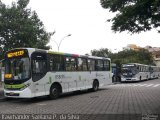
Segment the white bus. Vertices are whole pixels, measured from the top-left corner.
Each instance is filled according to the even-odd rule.
[[[150,79],[151,74],[150,73],[150,69],[149,71],[150,66],[148,65],[136,63],[130,63],[126,64],[122,64],[121,73],[121,80],[122,82],[127,81],[137,81],[146,80]]]
[[[58,98],[60,94],[74,91],[88,89],[92,89],[93,91],[97,91],[99,87],[112,83],[111,62],[110,58],[90,56],[85,56],[73,54],[69,54],[63,53],[44,50],[33,48],[19,48],[6,52],[5,57],[5,64],[4,87],[4,94],[6,97],[23,98],[30,98],[47,95],[52,99]]]
[[[160,77],[160,66],[150,66],[150,79],[156,79]]]

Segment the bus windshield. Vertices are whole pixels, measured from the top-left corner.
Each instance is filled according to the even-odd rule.
[[[127,74],[131,75],[135,75],[137,71],[136,71],[135,67],[123,67],[121,73],[122,71],[122,75],[129,75]]]
[[[30,78],[30,69],[29,58],[27,57],[22,57],[20,58],[6,59],[5,64],[5,76],[6,74],[5,78],[15,80],[22,80]]]

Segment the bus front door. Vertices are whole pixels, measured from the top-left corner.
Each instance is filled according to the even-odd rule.
[[[34,86],[34,90],[35,96],[40,96],[45,95],[45,87],[47,70],[47,57],[46,55],[48,54],[41,52],[36,52],[32,53],[31,57],[32,63],[31,61],[32,71],[32,79]]]

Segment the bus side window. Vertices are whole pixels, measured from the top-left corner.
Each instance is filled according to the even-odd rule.
[[[99,71],[103,71],[103,61],[101,60],[96,60],[96,70]]]
[[[108,60],[104,60],[104,71],[110,71],[110,61]]]
[[[87,67],[87,59],[85,58],[78,58],[78,71],[87,71],[88,70]]]
[[[95,60],[91,59],[88,59],[88,69],[91,71],[95,71]]]
[[[78,70],[77,68],[78,71],[82,71],[82,59],[80,58],[78,58],[78,62],[77,66],[78,64]]]
[[[82,67],[83,71],[87,71],[88,70],[87,65],[87,59],[83,58],[82,59],[83,63],[82,61]]]
[[[52,71],[54,70],[54,62],[53,58],[50,58],[49,63],[49,70]]]
[[[50,55],[50,71],[64,71],[64,57],[60,55]]]
[[[72,57],[66,57],[65,61],[66,65],[65,64],[66,68],[66,71],[76,71],[77,69],[76,63],[76,59]]]

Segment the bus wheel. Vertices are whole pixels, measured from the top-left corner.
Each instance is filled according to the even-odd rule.
[[[97,80],[94,80],[93,85],[92,91],[97,91],[99,87],[99,84]]]
[[[149,80],[149,78],[147,74],[146,80]]]
[[[51,86],[49,98],[52,99],[57,99],[60,95],[60,89],[58,85],[55,85]]]
[[[142,80],[141,77],[141,75],[139,79],[141,81]]]
[[[116,80],[116,76],[113,76],[112,79],[112,83],[117,82]]]

